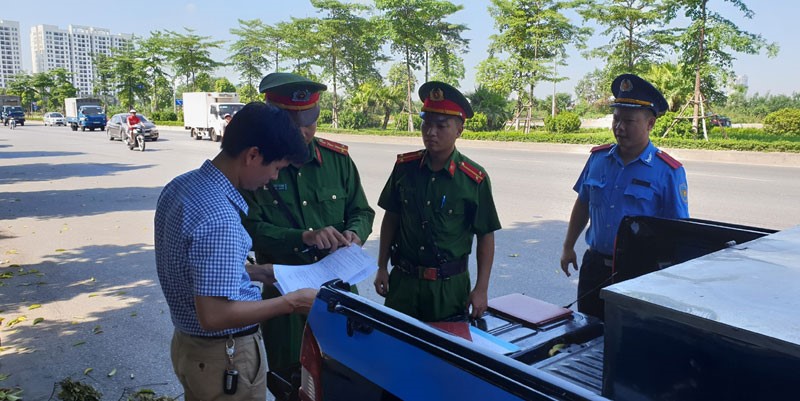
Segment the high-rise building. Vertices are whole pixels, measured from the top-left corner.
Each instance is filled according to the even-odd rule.
[[[92,94],[95,75],[95,70],[93,60],[95,54],[110,54],[112,48],[122,47],[131,41],[132,36],[125,34],[113,34],[107,29],[84,26],[69,25],[67,29],[63,29],[50,25],[38,25],[31,28],[31,46],[33,73],[44,72],[57,68],[63,68],[73,74],[73,84],[77,89],[80,96],[88,96]]]
[[[0,19],[0,88],[7,88],[12,76],[21,72],[21,42],[19,22]]]

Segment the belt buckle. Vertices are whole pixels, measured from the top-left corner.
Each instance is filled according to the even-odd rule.
[[[428,267],[430,268],[421,268],[422,270],[422,278],[426,280],[435,281],[438,279],[438,269],[433,267]]]

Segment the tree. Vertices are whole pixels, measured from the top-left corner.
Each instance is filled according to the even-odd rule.
[[[492,36],[491,51],[508,55],[507,64],[515,83],[518,99],[528,98],[525,132],[530,128],[533,111],[534,88],[540,80],[559,80],[555,73],[555,67],[564,61],[568,44],[582,47],[591,30],[573,25],[561,12],[573,6],[569,3],[555,0],[493,0],[489,9],[499,33]],[[527,93],[522,92],[523,87],[527,88]]]
[[[45,72],[41,72],[37,73],[34,73],[31,78],[31,84],[35,89],[41,104],[46,107],[48,103],[51,89],[54,83],[51,75]]]
[[[264,71],[269,70],[272,64],[268,54],[272,51],[265,40],[269,28],[260,20],[243,20],[239,19],[239,28],[230,29],[231,34],[237,35],[240,38],[230,46],[231,55],[228,59],[234,68],[241,74],[244,83],[252,88],[262,78]]]
[[[682,12],[689,22],[688,27],[672,29],[674,47],[679,57],[679,62],[684,68],[684,73],[694,72],[694,93],[692,101],[694,105],[692,129],[697,133],[700,116],[699,104],[705,99],[713,100],[717,97],[724,97],[718,90],[728,79],[732,72],[732,62],[735,58],[733,52],[749,54],[757,54],[766,49],[768,57],[777,56],[778,46],[774,43],[769,43],[760,35],[742,30],[729,19],[708,7],[708,0],[665,0],[670,18]],[[742,0],[725,0],[741,11],[745,18],[751,19],[754,14]]]
[[[8,86],[8,93],[15,95],[20,96],[22,104],[30,105],[37,100],[36,99],[37,92],[32,80],[32,77],[26,73],[22,72],[12,76],[9,81]]]
[[[78,92],[77,89],[72,82],[72,73],[62,68],[57,68],[47,72],[51,77],[53,84],[50,91],[50,100],[47,104],[43,104],[43,107],[47,110],[63,110],[64,103],[64,99],[70,97],[76,97]]]
[[[436,79],[458,86],[458,80],[464,77],[463,59],[457,55],[466,51],[469,41],[461,36],[464,31],[468,29],[466,25],[447,22],[445,18],[463,9],[462,5],[455,5],[447,1],[433,2],[427,10],[425,26],[429,27],[432,34],[425,42],[425,82],[430,81],[430,75],[435,75]]]
[[[225,64],[213,60],[210,56],[210,50],[216,48],[220,48],[224,41],[220,40],[216,41],[211,41],[209,36],[201,36],[194,34],[194,30],[188,28],[184,28],[188,33],[183,34],[167,30],[165,36],[166,42],[166,46],[164,50],[167,60],[169,60],[176,75],[185,77],[186,83],[191,90],[195,90],[199,89],[195,81],[198,74],[211,72],[217,67]]]
[[[376,7],[383,12],[383,21],[391,46],[391,50],[401,56],[406,69],[406,102],[409,113],[408,118],[408,131],[415,131],[412,116],[413,109],[411,76],[425,60],[429,45],[441,43],[435,38],[442,38],[444,33],[436,28],[442,28],[446,17],[462,8],[447,1],[437,0],[376,0]],[[452,31],[461,33],[457,28]]]
[[[474,112],[484,114],[487,118],[487,130],[493,130],[502,129],[511,116],[507,94],[509,93],[490,89],[490,88],[480,84],[475,91],[466,95],[470,102]]]
[[[217,78],[214,82],[214,92],[236,92],[236,88],[226,77]]]
[[[598,3],[590,2],[587,7],[579,11],[585,20],[592,20],[605,28],[600,34],[610,37],[608,43],[588,51],[585,56],[604,59],[606,63],[605,72],[609,81],[620,74],[625,73],[641,74],[648,70],[650,65],[661,60],[664,54],[664,36],[660,31],[668,19],[667,9],[661,0],[605,0]]]
[[[310,49],[316,49],[316,54],[310,55],[322,72],[322,76],[332,79],[332,126],[338,129],[338,118],[339,104],[338,91],[339,83],[343,82],[352,93],[367,79],[381,77],[375,66],[385,59],[380,50],[384,40],[375,34],[375,21],[362,16],[372,8],[358,3],[343,3],[336,0],[311,0],[312,4],[318,11],[325,14],[322,18],[310,18],[303,21],[312,28],[306,33],[311,44]]]
[[[171,78],[167,71],[168,58],[163,53],[162,49],[166,48],[168,44],[168,39],[162,31],[151,32],[150,37],[138,41],[138,48],[136,52],[137,60],[141,62],[146,77],[146,81],[149,85],[152,92],[150,94],[151,100],[150,112],[155,113],[162,106],[169,106],[172,102],[172,89],[169,83]],[[167,88],[171,89],[168,91],[164,90]]]
[[[576,95],[580,101],[590,106],[604,99],[610,95],[609,89],[611,81],[608,78],[608,74],[599,69],[596,69],[591,72],[586,74],[575,86],[575,91]]]

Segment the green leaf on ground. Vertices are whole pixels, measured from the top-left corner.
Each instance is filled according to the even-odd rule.
[[[93,293],[91,294],[89,294],[88,297],[91,297],[89,298],[98,296],[101,294]]]
[[[5,381],[10,376],[9,374],[1,373],[0,374],[0,381]]]
[[[0,279],[5,279],[12,278],[13,276],[13,272],[2,272],[4,273],[0,274]]]
[[[103,333],[101,326],[97,325],[99,326],[95,326],[92,331],[94,335],[95,334],[99,334]]]
[[[117,371],[116,368],[112,369],[107,375],[109,377],[111,377],[115,375]]]
[[[55,249],[55,252],[66,252],[66,249],[58,248],[60,249]]]
[[[42,307],[42,305],[40,304],[34,304],[28,307],[30,308],[27,309],[32,310],[37,309]]]
[[[39,323],[40,323],[45,320],[44,318],[40,317],[36,318],[35,318],[33,322],[33,325],[35,325]]]
[[[114,295],[123,296],[121,295],[126,295],[127,293],[127,291],[118,291],[114,293]]]
[[[513,257],[515,258],[521,256],[517,253],[513,253],[508,255],[509,257]]]
[[[93,368],[91,367],[89,367],[85,369],[83,373],[84,375],[88,375],[89,373],[93,371]]]
[[[27,317],[23,315],[24,316],[20,316],[9,322],[8,322],[7,326],[10,327],[11,327],[24,321],[27,320]]]
[[[80,346],[86,344],[86,341],[80,341],[75,343],[74,342],[73,347],[75,347]]]

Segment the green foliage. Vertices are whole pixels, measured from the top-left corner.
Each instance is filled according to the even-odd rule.
[[[175,401],[176,399],[171,397],[165,396],[157,396],[153,390],[149,389],[141,389],[126,398],[126,401]]]
[[[12,388],[0,387],[0,401],[17,401],[22,400],[22,396],[23,390],[19,388]]]
[[[800,134],[800,109],[794,108],[786,108],[774,112],[767,115],[764,120],[764,128],[765,132],[776,135],[795,134]]]
[[[556,133],[571,133],[579,131],[581,123],[579,116],[577,114],[570,112],[563,112],[558,114],[554,117],[548,116],[544,118],[545,129],[547,132]]]
[[[488,120],[486,115],[482,113],[476,112],[472,118],[466,120],[464,126],[467,129],[471,131],[486,131],[488,128]]]
[[[689,138],[687,139],[695,138],[695,134],[692,128],[692,122],[688,119],[680,119],[671,127],[667,137],[676,138]],[[651,138],[656,137],[662,137],[667,129],[673,122],[677,113],[675,112],[668,112],[656,120],[654,127],[651,132]]]
[[[177,113],[170,110],[165,111],[156,111],[151,113],[150,118],[155,121],[177,121]]]
[[[344,128],[355,129],[367,128],[371,126],[371,124],[369,116],[362,113],[350,111],[344,111],[339,114],[339,123],[340,127]]]
[[[502,92],[498,90],[494,90],[487,86],[479,85],[474,92],[466,94],[475,113],[482,113],[486,118],[486,130],[495,130],[503,128],[506,121],[510,119],[512,115],[510,102],[507,100],[508,96],[508,92]]]
[[[69,378],[66,378],[58,383],[61,389],[57,395],[59,400],[68,401],[100,401],[103,395],[91,386],[83,383],[73,381]]]
[[[331,124],[333,115],[332,110],[328,109],[323,109],[325,110],[320,110],[320,114],[318,118],[318,124]]]

